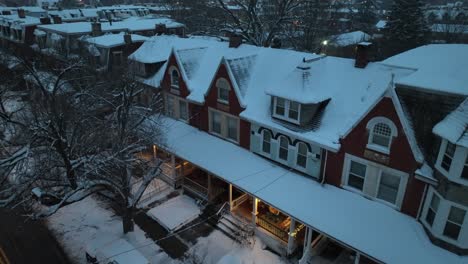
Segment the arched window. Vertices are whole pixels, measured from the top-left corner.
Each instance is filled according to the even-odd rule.
[[[288,150],[289,144],[287,138],[284,136],[280,136],[279,139],[280,144],[279,145],[279,158],[282,160],[287,161],[288,159]]]
[[[263,130],[262,150],[264,153],[268,153],[269,154],[271,150],[271,137],[272,137],[271,133],[267,130]]]
[[[222,78],[219,78],[216,83],[218,97],[218,101],[222,103],[228,104],[229,102],[229,95],[230,87],[229,83],[226,79]]]
[[[387,118],[383,117],[376,117],[369,121],[367,127],[369,130],[369,138],[367,147],[375,150],[383,152],[388,154],[390,150],[391,145],[393,138],[397,136],[397,129],[393,122]]]
[[[299,166],[303,168],[306,168],[307,161],[307,157],[308,149],[306,144],[302,142],[299,142],[297,145],[297,157],[296,162],[297,166]]]
[[[171,75],[171,86],[174,88],[178,89],[179,87],[179,80],[180,76],[178,70],[176,68],[172,68],[170,73]]]

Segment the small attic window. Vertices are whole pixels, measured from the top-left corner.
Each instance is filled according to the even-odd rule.
[[[171,87],[177,89],[179,89],[179,81],[180,75],[178,71],[175,67],[171,67],[170,73],[171,81]]]
[[[370,120],[367,125],[367,129],[369,130],[369,137],[368,141],[367,148],[384,153],[385,154],[389,154],[390,152],[391,145],[393,138],[397,136],[397,129],[393,122],[387,118],[383,117],[377,117]]]
[[[216,83],[217,92],[218,98],[217,97],[218,102],[226,104],[229,104],[229,93],[231,89],[230,88],[229,82],[225,79],[223,78],[219,78]]]

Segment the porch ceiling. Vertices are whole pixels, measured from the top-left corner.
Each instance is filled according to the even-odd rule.
[[[321,185],[315,181],[279,166],[240,147],[201,131],[182,122],[166,118],[162,121],[167,128],[166,148],[178,156],[202,168],[268,203],[316,230],[366,255],[386,263],[468,263],[468,257],[461,257],[432,244],[419,223],[414,219],[382,204],[372,201],[354,193],[329,185]]]

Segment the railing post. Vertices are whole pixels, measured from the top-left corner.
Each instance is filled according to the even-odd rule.
[[[291,218],[290,226],[288,236],[288,250],[287,252],[289,255],[293,253],[295,242],[296,233],[295,235],[296,222],[294,218]]]
[[[255,196],[253,202],[252,218],[252,222],[255,227],[256,224],[256,220],[258,212],[258,200]]]

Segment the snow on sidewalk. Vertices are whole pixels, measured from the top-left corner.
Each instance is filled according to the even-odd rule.
[[[81,201],[65,207],[61,209],[55,214],[47,219],[47,224],[63,247],[70,259],[77,263],[86,263],[85,252],[86,246],[94,240],[98,238],[102,239],[102,236],[108,236],[108,240],[116,240],[120,238],[124,238],[135,247],[152,263],[176,263],[151,240],[145,237],[145,233],[135,224],[135,231],[125,235],[123,234],[121,217],[115,216],[111,211],[104,209],[93,197],[89,197]]]
[[[174,231],[197,218],[201,212],[199,208],[193,199],[189,197],[184,195],[180,195],[165,202],[152,209],[147,212],[148,216],[149,216],[162,225],[170,231]]]
[[[263,244],[257,236],[253,248],[240,245],[217,230],[215,230],[207,237],[199,238],[196,244],[191,248],[189,253],[202,263],[215,264],[258,264],[262,263],[277,264],[286,264],[287,262],[279,256],[267,250],[262,249]]]

